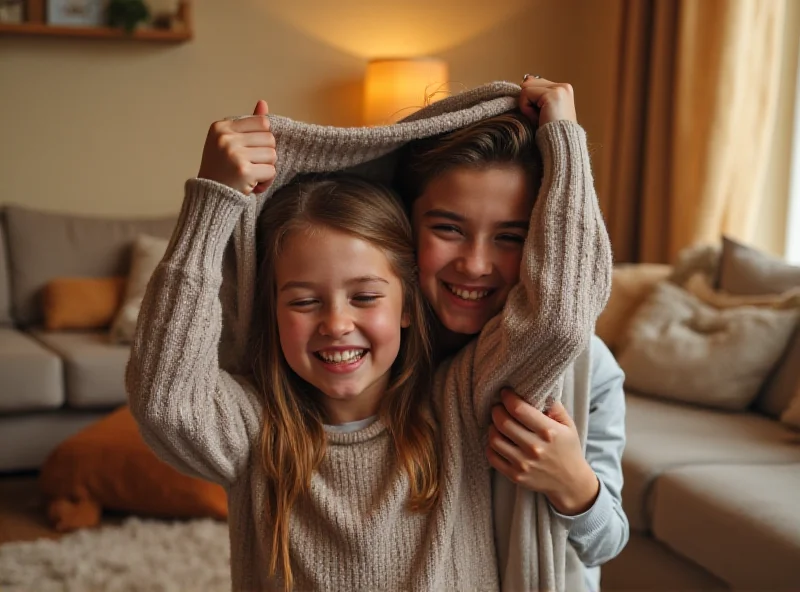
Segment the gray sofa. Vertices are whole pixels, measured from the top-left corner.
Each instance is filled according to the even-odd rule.
[[[138,234],[169,237],[176,219],[132,220],[101,219],[39,212],[16,206],[5,206],[0,213],[0,472],[35,470],[58,443],[125,402],[124,369],[129,353],[128,346],[111,344],[105,332],[49,332],[42,330],[41,291],[50,279],[61,277],[99,277],[124,276],[127,272],[131,244]]]
[[[777,419],[800,391],[800,327],[751,407],[743,412],[724,411],[644,396],[627,388],[627,444],[623,457],[623,505],[630,520],[631,538],[623,552],[602,568],[603,592],[654,590],[800,590],[800,433]],[[612,333],[608,341],[618,341]]]

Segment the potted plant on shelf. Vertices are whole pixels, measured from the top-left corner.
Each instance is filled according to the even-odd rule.
[[[139,24],[147,21],[150,17],[150,12],[147,6],[143,0],[110,0],[107,11],[108,24],[112,27],[124,29],[128,33],[132,33]]]

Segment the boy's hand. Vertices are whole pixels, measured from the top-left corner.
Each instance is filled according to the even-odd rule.
[[[577,515],[591,508],[599,492],[599,481],[584,456],[575,424],[560,402],[555,403],[547,412],[543,413],[527,403],[509,389],[502,389],[502,405],[496,405],[492,411],[493,424],[489,430],[487,456],[491,465],[513,482],[533,491],[544,493],[557,511],[565,515]]]
[[[527,76],[522,83],[522,90],[519,97],[519,106],[521,110],[532,122],[540,127],[551,121],[566,120],[577,122],[577,118],[574,97],[574,92],[572,86],[566,83],[557,83],[544,79]]]
[[[259,100],[252,116],[234,120],[221,120],[212,124],[207,135],[198,177],[222,183],[246,195],[263,192],[270,186],[276,175],[275,163],[277,159],[275,139],[270,130],[267,102]]]

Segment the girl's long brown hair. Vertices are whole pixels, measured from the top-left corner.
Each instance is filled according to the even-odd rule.
[[[402,330],[401,347],[392,369],[389,386],[382,400],[379,415],[393,438],[398,464],[408,476],[410,489],[409,510],[428,512],[438,499],[440,487],[436,431],[430,412],[431,350],[423,300],[417,285],[414,247],[411,227],[400,203],[388,189],[358,178],[340,175],[297,181],[276,193],[266,204],[259,220],[257,303],[251,333],[254,377],[263,399],[262,460],[267,482],[266,518],[273,529],[267,547],[270,552],[269,575],[282,577],[286,588],[290,588],[293,582],[289,546],[290,517],[293,506],[309,489],[313,472],[321,464],[325,451],[324,412],[310,386],[290,369],[281,350],[276,316],[277,292],[274,269],[290,233],[323,227],[347,233],[382,249],[402,285],[405,309],[411,320],[410,327]]]

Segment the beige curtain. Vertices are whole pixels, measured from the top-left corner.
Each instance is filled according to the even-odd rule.
[[[611,132],[605,150],[600,197],[618,261],[672,262],[680,249],[699,242],[717,242],[722,233],[747,241],[754,232],[760,189],[769,158],[769,146],[776,122],[785,0],[620,0],[620,27],[614,108],[610,118]]]

